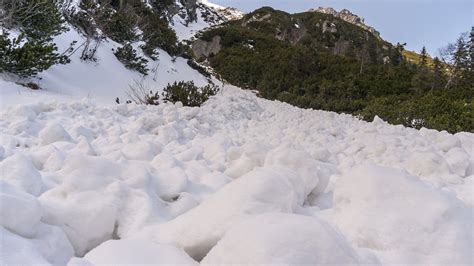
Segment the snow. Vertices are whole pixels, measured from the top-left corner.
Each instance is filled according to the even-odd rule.
[[[470,133],[451,134],[426,129],[418,130],[390,125],[377,118],[371,124],[347,115],[301,109],[282,103],[260,99],[250,92],[226,85],[223,91],[199,108],[184,107],[180,104],[165,103],[158,106],[140,106],[132,104],[110,105],[88,101],[45,101],[6,107],[0,111],[1,227],[0,264],[44,264],[97,265],[105,263],[201,264],[340,264],[349,263],[372,264],[472,264],[474,198],[473,151],[474,135]]]
[[[243,17],[244,13],[234,8],[227,8],[210,2],[206,0],[198,0],[197,3],[203,5],[197,5],[196,14],[196,21],[187,21],[187,18],[183,18],[180,14],[176,14],[172,19],[170,26],[175,31],[179,41],[183,41],[190,40],[199,32],[211,27],[216,26],[226,21],[239,19]],[[178,6],[182,7],[182,3],[178,2],[177,3]],[[206,19],[205,16],[210,16],[210,18]]]
[[[200,31],[209,27],[213,26],[204,20],[201,10],[197,9],[196,11],[197,15],[197,21],[193,21],[188,23],[179,15],[175,15],[173,18],[173,22],[171,25],[172,29],[175,31],[179,41],[189,40]]]
[[[24,237],[30,237],[34,236],[34,229],[40,222],[42,214],[41,206],[40,205],[36,198],[20,190],[19,190],[5,182],[0,181],[0,195],[2,210],[2,214],[0,217],[0,224],[7,229],[15,233]],[[17,210],[23,210],[20,212]]]
[[[438,189],[403,171],[375,165],[362,165],[339,178],[334,191],[334,215],[333,219],[344,234],[359,247],[372,249],[382,262],[406,264],[416,263],[425,264],[462,264],[472,262],[473,239],[472,224],[473,215],[472,208],[467,207],[454,196]]]
[[[259,169],[241,177],[235,181],[224,187],[199,205],[168,223],[151,227],[145,231],[146,235],[151,236],[156,243],[169,243],[181,247],[193,258],[199,259],[204,256],[230,226],[252,215],[268,212],[291,212],[303,203],[304,196],[299,188],[304,186],[302,179],[293,172],[280,168],[271,168],[267,169]]]
[[[357,253],[342,235],[321,219],[292,214],[270,213],[251,218],[231,228],[202,261],[201,265],[222,265],[226,264],[243,265],[261,265],[265,264],[278,265],[347,265],[362,262]]]
[[[123,240],[110,240],[105,242],[90,252],[83,258],[74,258],[69,262],[68,266],[81,265],[198,265],[198,263],[194,261],[183,251],[175,247],[171,246],[156,244],[138,239],[125,239]]]
[[[74,252],[72,247],[63,231],[56,227],[43,223],[42,219],[43,213],[40,201],[35,197],[12,186],[6,182],[0,181],[0,205],[1,209],[0,222],[0,264],[5,265],[11,265],[54,264],[65,264],[73,256]]]
[[[25,156],[18,153],[11,156],[0,162],[0,171],[2,174],[0,177],[1,180],[5,181],[21,190],[26,192],[32,195],[36,196],[40,195],[42,188],[42,178],[40,173],[33,164],[30,159]]]

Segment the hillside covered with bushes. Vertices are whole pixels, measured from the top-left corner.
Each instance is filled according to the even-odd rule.
[[[210,65],[218,75],[232,84],[246,88],[258,90],[262,97],[286,102],[300,107],[326,110],[353,114],[370,121],[377,115],[388,122],[418,128],[425,127],[452,132],[473,131],[474,98],[472,65],[473,55],[469,48],[472,42],[467,35],[460,36],[456,43],[448,45],[442,58],[430,58],[424,49],[419,54],[406,52],[402,43],[394,45],[385,41],[378,36],[362,28],[331,15],[317,12],[307,12],[296,14],[291,14],[265,7],[248,14],[240,20],[228,22],[221,27],[211,29],[201,34],[193,46],[195,56],[201,63]]]

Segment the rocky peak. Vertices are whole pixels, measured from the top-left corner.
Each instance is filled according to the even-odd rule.
[[[341,19],[345,21],[358,26],[370,32],[375,35],[375,36],[380,37],[380,36],[379,32],[374,29],[374,28],[370,26],[365,24],[364,18],[357,16],[347,9],[343,9],[339,12],[334,9],[330,7],[320,7],[316,9],[311,9],[308,11],[313,12],[317,12],[327,14],[329,14],[333,16]]]

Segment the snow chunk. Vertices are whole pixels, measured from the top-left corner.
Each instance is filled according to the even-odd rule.
[[[300,188],[302,192],[300,195],[304,197],[300,200],[304,202],[304,198],[312,192],[314,195],[318,195],[322,193],[328,185],[330,176],[335,172],[335,168],[331,165],[314,160],[311,155],[305,152],[292,149],[283,146],[276,149],[268,154],[265,163],[266,166],[275,165],[284,166],[297,172],[304,182],[302,182]]]
[[[83,260],[76,258],[70,261],[69,265],[152,265],[198,265],[198,263],[191,259],[184,251],[172,246],[153,243],[142,239],[124,239],[120,240],[110,240],[103,243],[94,249],[87,253]]]
[[[122,150],[122,151],[127,158],[131,160],[138,160],[149,161],[153,159],[159,152],[161,152],[162,148],[156,144],[143,141],[139,141],[132,143],[125,145],[125,146]]]
[[[298,205],[303,203],[298,200],[303,196],[298,194],[296,187],[302,186],[303,181],[294,172],[282,167],[274,167],[257,169],[227,185],[196,207],[173,220],[165,224],[152,227],[145,231],[144,235],[152,235],[157,243],[170,243],[183,248],[192,257],[198,260],[205,256],[207,252],[211,249],[230,226],[251,216],[269,212],[291,212],[296,209]]]
[[[454,147],[447,152],[447,161],[450,166],[451,170],[458,175],[462,177],[465,177],[470,163],[470,158],[468,154],[466,153],[464,149],[458,147]]]
[[[200,265],[226,265],[230,264],[249,265],[336,265],[358,264],[359,260],[357,253],[353,250],[345,238],[328,224],[320,219],[301,215],[277,213],[269,213],[252,218],[232,227],[202,261]]]
[[[449,166],[446,161],[443,157],[436,153],[430,152],[413,152],[407,161],[407,165],[406,169],[412,174],[421,177],[430,177],[434,175],[446,174],[450,174]]]
[[[43,184],[41,175],[32,162],[29,158],[18,153],[7,158],[0,163],[0,179],[22,190],[35,196],[38,196],[41,192]]]
[[[48,125],[39,132],[39,137],[41,140],[41,144],[45,145],[60,141],[68,141],[68,142],[72,141],[72,139],[68,132],[59,124],[57,123],[56,123]]]
[[[334,220],[345,235],[358,246],[377,250],[382,262],[392,264],[396,263],[447,264],[469,264],[472,260],[473,240],[472,229],[472,211],[457,199],[436,189],[428,184],[402,171],[390,168],[372,165],[364,165],[345,174],[336,184],[334,192]]]
[[[457,137],[452,135],[447,134],[443,136],[439,139],[438,146],[439,147],[444,151],[446,152],[448,151],[452,148],[461,146],[461,142]]]
[[[35,236],[37,226],[39,225],[42,213],[41,206],[37,200],[32,196],[19,190],[12,186],[0,180],[0,201],[1,207],[0,224],[11,231],[22,236],[30,238]]]
[[[0,227],[0,234],[1,238],[0,245],[0,265],[49,265],[49,263],[42,255],[37,249],[37,248],[32,242],[27,239],[21,237],[12,233],[1,226]]]
[[[74,250],[67,237],[63,230],[58,227],[45,224],[41,224],[38,228],[38,231],[36,235],[36,238],[31,241],[36,245],[37,249],[43,256],[47,260],[51,263],[57,265],[65,265],[74,255]]]
[[[73,246],[77,256],[81,256],[91,249],[103,242],[112,238],[117,218],[117,207],[113,198],[93,191],[89,191],[70,195],[66,198],[59,198],[47,193],[41,197],[41,201],[46,210],[43,219],[47,223],[59,226],[63,229]]]

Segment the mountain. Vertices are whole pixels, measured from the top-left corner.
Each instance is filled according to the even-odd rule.
[[[365,24],[365,19],[358,16],[354,14],[350,11],[346,9],[343,9],[339,12],[334,9],[330,7],[320,7],[316,9],[310,9],[309,12],[317,12],[331,15],[358,26],[368,31],[376,36],[380,37],[380,33],[377,31],[371,26]]]
[[[191,45],[195,59],[202,65],[212,68],[215,75],[236,86],[256,90],[264,98],[283,101],[304,108],[320,109],[353,114],[370,122],[376,115],[389,122],[418,128],[425,127],[448,130],[455,133],[458,129],[472,131],[471,119],[473,92],[470,88],[469,80],[472,75],[466,74],[463,82],[454,90],[446,90],[448,73],[444,63],[430,59],[427,55],[408,53],[400,43],[392,44],[380,38],[376,31],[360,26],[363,20],[346,11],[333,14],[328,11],[320,12],[314,11],[291,14],[268,7],[264,7],[247,14],[240,20],[230,21],[217,28],[211,28],[201,33]],[[460,49],[466,50],[464,44]]]
[[[302,45],[319,49],[327,49],[331,50],[333,54],[349,56],[363,61],[383,63],[387,63],[391,60],[401,60],[395,56],[400,56],[394,45],[381,39],[378,34],[374,31],[367,30],[333,15],[320,12],[307,12],[296,14],[289,14],[282,11],[275,10],[269,7],[264,7],[246,15],[242,19],[237,21],[229,22],[229,27],[238,28],[238,27],[247,29],[269,37],[295,45]],[[208,36],[220,30],[217,29],[205,34]],[[200,56],[200,52],[195,50],[197,58]]]

